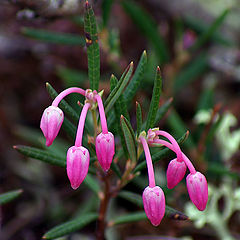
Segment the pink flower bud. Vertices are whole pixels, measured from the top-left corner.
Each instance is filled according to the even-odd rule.
[[[41,120],[40,125],[40,127],[46,139],[46,146],[50,146],[56,137],[61,127],[64,117],[63,111],[59,108],[54,106],[50,106],[44,110]]]
[[[144,191],[142,196],[143,198],[144,209],[146,214],[148,218],[154,226],[158,226],[160,223],[165,213],[165,198],[164,194],[162,190],[159,186],[156,186],[152,188],[150,187],[146,187]]]
[[[170,162],[167,169],[167,187],[170,189],[174,188],[183,178],[185,174],[186,170],[186,165],[183,161],[181,162],[176,159],[178,158],[176,158],[171,161]]]
[[[71,186],[74,190],[78,188],[85,178],[88,172],[89,164],[90,159],[88,150],[84,147],[83,146],[77,147],[78,146],[73,146],[68,149],[67,156],[67,174],[71,184]]]
[[[207,181],[205,177],[202,173],[198,172],[194,173],[196,174],[189,174],[186,179],[188,192],[191,200],[196,207],[201,211],[203,211],[206,207],[206,206],[208,199],[208,186]]]
[[[106,171],[110,168],[114,154],[115,154],[115,150],[114,137],[112,133],[110,132],[106,133],[108,134],[101,133],[97,136],[96,141],[96,154],[99,162],[104,171]]]

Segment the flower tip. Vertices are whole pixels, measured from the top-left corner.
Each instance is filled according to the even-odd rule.
[[[106,133],[108,134],[100,133],[96,138],[96,145],[95,143],[96,148],[96,152],[97,158],[102,168],[105,172],[108,171],[111,165],[113,157],[115,153],[115,149],[114,136],[111,132]]]
[[[75,190],[78,188],[85,178],[88,172],[89,164],[90,159],[88,150],[85,148],[81,146],[79,147],[75,146],[68,148],[67,157],[67,175],[71,184],[71,187]]]
[[[62,124],[64,117],[64,115],[61,109],[55,106],[50,106],[44,110],[41,120],[40,125],[40,127],[46,139],[46,146],[50,146],[56,137],[57,136]]]
[[[198,172],[197,172],[193,174],[190,173],[187,177],[186,181],[187,183],[187,187],[190,198],[193,203],[197,208],[198,210],[203,211],[205,210],[207,204],[208,198],[208,186],[207,181],[205,177],[202,173]]]
[[[175,159],[171,160],[168,166],[167,171],[167,187],[170,189],[174,188],[183,178],[186,172],[186,164],[183,162],[178,161],[176,157]]]
[[[73,190],[77,190],[80,185],[77,185],[71,184],[71,186]]]
[[[142,196],[143,200],[144,208],[146,214],[152,225],[157,226],[159,225],[161,221],[164,216],[165,212],[165,198],[164,194],[162,190],[159,186],[152,187],[152,188],[148,186],[145,189]]]
[[[51,141],[48,139],[46,139],[46,141],[45,145],[48,147],[52,145],[53,141]]]

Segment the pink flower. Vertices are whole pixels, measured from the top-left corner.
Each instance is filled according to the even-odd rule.
[[[100,164],[104,171],[106,171],[110,168],[114,154],[115,154],[115,150],[114,137],[112,133],[111,132],[105,133],[107,134],[101,133],[99,134],[96,139],[96,152],[97,158]]]
[[[50,106],[44,110],[41,120],[40,127],[46,139],[46,146],[50,146],[56,137],[57,136],[62,124],[64,117],[64,115],[61,109],[57,107],[53,106]]]
[[[146,214],[148,218],[154,226],[158,226],[164,216],[165,212],[165,198],[164,194],[162,190],[159,186],[156,186],[152,188],[150,187],[146,187],[144,191],[142,196],[143,198],[144,209]]]
[[[85,178],[88,172],[89,164],[90,159],[88,150],[84,147],[83,146],[77,147],[78,146],[73,146],[68,149],[67,156],[67,174],[71,184],[71,186],[74,190],[78,188]]]
[[[176,158],[172,160],[171,160],[168,166],[167,171],[167,185],[169,189],[171,189],[175,187],[183,178],[186,172],[186,165],[182,160],[181,162],[177,160],[177,158]]]
[[[203,211],[206,207],[208,199],[208,186],[207,181],[205,177],[202,173],[198,172],[193,173],[195,174],[190,173],[187,177],[186,180],[188,192],[191,200],[196,207],[201,211]]]

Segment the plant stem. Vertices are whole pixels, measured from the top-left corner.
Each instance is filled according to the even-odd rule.
[[[105,229],[106,225],[105,220],[107,210],[109,201],[110,201],[111,196],[109,178],[109,174],[107,173],[103,178],[105,186],[104,192],[100,202],[99,215],[97,223],[96,239],[99,240],[103,240],[105,239],[104,232],[105,234]]]
[[[53,100],[52,105],[52,106],[56,106],[57,107],[61,100],[68,95],[72,93],[78,93],[84,96],[85,96],[85,90],[82,89],[77,87],[72,87],[70,88],[69,88],[63,91]]]
[[[96,138],[97,134],[98,124],[97,123],[96,110],[94,109],[95,110],[91,110],[92,116],[94,127],[94,140]]]

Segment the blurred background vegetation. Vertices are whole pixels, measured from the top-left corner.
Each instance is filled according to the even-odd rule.
[[[143,51],[147,49],[148,63],[140,88],[129,109],[132,124],[135,126],[135,100],[139,101],[143,109],[143,115],[148,111],[156,66],[160,65],[164,81],[160,104],[171,103],[171,108],[158,124],[160,128],[168,130],[174,137],[179,138],[189,129],[190,135],[182,147],[199,170],[206,174],[210,187],[210,195],[209,208],[201,214],[195,212],[188,200],[184,183],[170,191],[166,191],[168,204],[186,213],[193,220],[181,222],[165,219],[158,228],[152,227],[148,222],[144,221],[113,228],[108,232],[108,239],[240,239],[239,190],[240,164],[239,165],[240,125],[240,53],[239,49],[240,31],[240,4],[238,0],[170,0],[144,0],[140,1],[116,0],[96,0],[92,2],[98,22],[101,58],[101,80],[99,90],[104,89],[104,97],[108,95],[110,88],[109,80],[112,73],[119,77],[129,62],[134,61],[135,67]],[[35,240],[40,238],[50,228],[78,214],[92,195],[83,187],[76,192],[71,190],[64,170],[23,156],[13,150],[12,146],[20,143],[44,148],[44,140],[39,128],[41,114],[51,101],[44,84],[48,81],[58,92],[73,85],[88,89],[87,61],[83,25],[83,2],[71,0],[56,1],[2,0],[0,4],[0,172],[0,193],[22,188],[23,193],[15,200],[1,207],[0,217],[1,225],[1,239]],[[83,229],[82,234],[75,233],[63,239],[95,239],[92,233],[94,224]],[[52,150],[65,151],[62,147],[72,145],[67,135],[62,131]],[[137,207],[121,199],[117,199],[111,205],[110,215],[114,213],[114,209],[132,209]],[[156,171],[162,187],[166,186],[164,172],[169,158],[156,165]],[[127,188],[137,188],[140,194],[147,183],[146,179],[140,177]],[[77,98],[73,97],[67,100],[79,111],[76,104]],[[90,208],[96,208],[96,202],[92,201]],[[152,234],[155,238],[143,237]],[[159,236],[170,236],[165,238]]]

